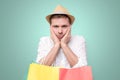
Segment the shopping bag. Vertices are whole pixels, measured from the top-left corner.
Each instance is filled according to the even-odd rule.
[[[64,68],[61,68],[59,72],[59,80],[92,80],[92,74],[91,67],[89,66],[83,66],[85,67],[75,68],[68,69]]]
[[[90,66],[86,66],[78,68],[68,68],[70,69],[66,68],[62,68],[58,67],[47,66],[34,63],[30,64],[30,67],[29,67],[27,80],[92,80],[92,71]]]
[[[58,67],[54,67],[42,65],[34,63],[30,64],[30,65],[28,73],[28,77],[27,80],[59,80],[59,68]]]

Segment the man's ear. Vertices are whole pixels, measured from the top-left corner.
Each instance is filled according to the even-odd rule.
[[[52,26],[50,24],[49,28],[51,29]]]
[[[70,28],[72,28],[72,25],[70,25]]]

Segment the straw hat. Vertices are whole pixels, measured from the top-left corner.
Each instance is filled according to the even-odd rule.
[[[71,20],[71,23],[72,25],[75,19],[74,16],[73,16],[67,11],[68,10],[63,7],[64,6],[58,5],[55,9],[53,13],[48,15],[49,16],[46,16],[47,21],[50,23],[50,17],[55,14],[64,14],[68,16]]]

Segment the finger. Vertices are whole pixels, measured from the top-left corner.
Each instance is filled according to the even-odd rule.
[[[71,31],[71,28],[69,28],[66,34],[66,36],[70,35]]]
[[[51,27],[50,30],[52,39],[56,38],[55,37],[55,35]]]
[[[50,28],[51,34],[52,35],[54,35],[54,33],[52,29],[53,28]]]
[[[57,35],[56,37],[55,33],[51,27],[51,36],[52,34],[53,38],[57,38]]]

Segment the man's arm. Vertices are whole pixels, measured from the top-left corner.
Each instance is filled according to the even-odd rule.
[[[65,55],[71,67],[73,67],[78,61],[78,57],[74,54],[76,53],[72,53],[74,52],[69,48],[68,44],[70,40],[71,36],[71,28],[69,28],[65,36],[62,38],[61,43],[61,48],[62,48]]]
[[[43,58],[39,61],[45,65],[51,66],[53,62],[54,62],[57,55],[59,51],[60,45],[59,44],[55,44],[46,57]]]
[[[41,59],[40,62],[41,62],[45,65],[51,66],[53,62],[54,62],[57,55],[59,51],[60,47],[60,42],[52,30],[53,29],[50,29],[51,35],[52,41],[53,39],[54,45],[52,49],[51,49],[47,56]]]
[[[67,44],[62,44],[62,46],[61,46],[66,57],[71,67],[72,67],[78,62],[78,58],[75,54],[74,52],[73,54],[73,52],[69,47]]]

